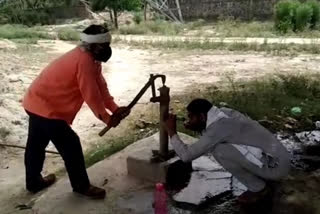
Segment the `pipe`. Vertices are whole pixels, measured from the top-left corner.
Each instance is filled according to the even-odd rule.
[[[169,107],[170,97],[169,93],[171,89],[165,86],[164,86],[159,89],[160,93],[160,149],[159,151],[161,156],[163,157],[167,157],[169,152],[168,145],[169,138],[165,126],[165,122],[168,117],[169,113]]]
[[[26,147],[14,145],[4,144],[0,144],[0,146],[8,147],[15,148],[24,149],[25,151]],[[44,152],[48,153],[55,154],[59,155],[59,153],[54,151],[49,151],[47,150]]]

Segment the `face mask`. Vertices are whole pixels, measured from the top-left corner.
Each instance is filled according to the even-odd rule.
[[[94,50],[92,54],[93,54],[94,59],[101,62],[106,62],[111,58],[112,54],[112,50],[110,46],[109,45],[107,46],[100,46]]]
[[[189,119],[188,121],[184,123],[185,128],[190,130],[199,132],[203,131],[206,127],[206,122],[202,117],[198,116],[197,117],[195,116],[191,116],[189,113]]]

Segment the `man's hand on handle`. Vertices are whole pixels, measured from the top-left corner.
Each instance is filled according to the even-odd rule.
[[[129,108],[124,106],[125,107],[120,107],[115,111],[111,117],[111,118],[108,124],[107,123],[108,127],[113,127],[113,128],[118,126],[120,124],[121,120],[122,120],[127,117],[130,113],[130,109]]]
[[[127,117],[130,113],[131,112],[129,108],[125,106],[121,107],[119,107],[115,112],[114,114],[118,117],[122,119],[121,120]]]

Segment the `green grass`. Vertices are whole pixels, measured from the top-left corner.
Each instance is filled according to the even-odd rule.
[[[235,20],[222,20],[211,24],[213,33],[208,32],[203,34],[205,36],[209,36],[232,37],[260,37],[267,38],[286,37],[309,38],[320,38],[320,33],[319,28],[315,28],[315,30],[306,30],[302,32],[294,32],[291,30],[284,34],[284,33],[279,32],[275,29],[273,21],[255,21],[247,22]]]
[[[316,26],[314,30],[308,30],[301,32],[297,32],[289,31],[285,34],[279,32],[275,29],[273,21],[255,21],[247,22],[238,20],[228,19],[213,21],[207,21],[200,19],[195,21],[189,22],[184,23],[186,24],[180,24],[167,21],[161,20],[142,22],[139,24],[133,24],[120,27],[119,32],[120,34],[129,35],[182,35],[189,34],[192,30],[192,35],[196,36],[213,37],[261,37],[265,38],[286,37],[320,38],[320,33],[319,26]]]
[[[206,22],[206,21],[202,19],[198,19],[198,20],[192,22],[188,22],[186,25],[188,30],[194,30],[198,29],[203,26],[205,26]]]
[[[36,38],[26,38],[22,39],[10,39],[14,42],[20,44],[37,44],[37,41],[40,39]]]
[[[183,29],[184,25],[176,23],[164,21],[162,20],[158,20],[156,21],[152,21],[142,22],[139,24],[135,24],[124,26],[119,29],[119,34],[130,35],[128,34],[135,35],[155,34],[157,35],[176,35],[180,33]]]
[[[22,25],[10,25],[6,24],[8,25],[0,25],[0,39],[7,39],[12,40],[18,43],[31,44],[36,44],[38,40],[43,39],[54,39],[54,35],[48,33],[46,29],[42,27],[29,27]],[[72,28],[66,27],[62,28],[57,28],[56,31],[57,36],[60,40],[71,41],[78,41],[80,40],[79,33],[78,31]]]
[[[279,32],[275,29],[273,21],[254,21],[248,22],[229,19],[225,20],[221,20],[213,22],[203,22],[196,27],[192,28],[188,27],[187,30],[198,30],[197,36],[214,37],[218,36],[219,37],[255,37],[272,38],[281,37],[314,38],[319,38],[320,34],[319,25],[313,30],[306,30],[302,32],[297,32],[289,31],[284,34]]]
[[[22,25],[0,25],[0,38],[7,39],[11,39],[9,40],[16,39],[52,39],[53,37],[42,29],[41,27],[32,27],[32,28]]]
[[[125,137],[121,137],[113,139],[112,139],[105,144],[99,145],[95,148],[91,148],[90,150],[86,152],[85,157],[86,167],[89,167],[98,162],[122,150],[137,140],[138,140],[138,138],[129,136],[123,136]]]
[[[314,129],[314,122],[320,120],[320,74],[308,74],[304,75],[278,75],[245,82],[234,82],[232,77],[228,77],[228,83],[223,85],[208,86],[203,90],[195,91],[189,94],[173,98],[182,101],[176,108],[179,116],[183,118],[186,114],[184,107],[188,102],[197,97],[202,97],[212,101],[215,105],[220,106],[224,103],[229,107],[246,114],[252,118],[259,121],[268,128],[273,131],[287,130],[294,131],[310,130]],[[296,116],[291,113],[292,107],[300,107],[302,111],[301,115]],[[179,130],[186,132],[180,123]]]
[[[223,20],[215,23],[212,23],[212,29],[215,35],[221,36],[224,37],[276,37],[279,35],[278,34],[274,28],[274,26],[273,22],[261,22],[255,21],[251,22],[247,22],[232,20]],[[207,33],[206,36],[213,36],[209,34],[211,33]]]
[[[260,44],[256,43],[247,43],[237,42],[233,43],[215,42],[210,42],[209,40],[201,41],[190,40],[190,41],[173,40],[159,41],[161,40],[149,41],[129,41],[123,40],[119,37],[115,37],[113,41],[115,43],[124,43],[131,46],[136,47],[150,48],[171,49],[194,50],[192,49],[207,50],[216,50],[237,51],[246,52],[250,51],[259,52],[265,52],[269,54],[275,55],[286,56],[295,56],[302,53],[316,54],[320,54],[320,49],[318,45],[312,44],[268,44],[264,43]]]
[[[150,129],[147,129],[142,132],[139,132],[139,130],[129,129],[129,127],[125,134],[122,135],[117,137],[111,138],[108,139],[107,142],[100,143],[94,147],[85,152],[85,157],[86,167],[89,167],[98,162],[122,150],[131,144],[141,139],[146,136],[147,132],[149,133],[147,134],[155,133],[157,129],[153,128],[151,129],[155,131],[150,132]]]
[[[57,31],[57,35],[60,40],[69,41],[78,41],[80,40],[80,36],[78,31],[72,28],[66,27],[62,28],[58,28]]]

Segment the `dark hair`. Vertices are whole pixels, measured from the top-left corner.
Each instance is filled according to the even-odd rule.
[[[192,113],[198,114],[203,113],[207,113],[212,107],[213,106],[208,100],[204,99],[194,99],[194,100],[190,102],[191,103],[187,106],[187,110]]]
[[[90,25],[90,26],[86,28],[86,29],[82,32],[89,35],[95,35],[109,32],[108,28],[105,27],[101,25]]]

